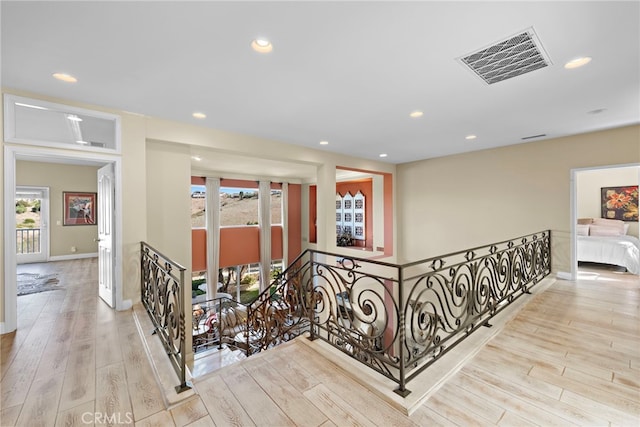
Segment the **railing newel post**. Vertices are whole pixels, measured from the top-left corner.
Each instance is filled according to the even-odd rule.
[[[406,389],[406,361],[404,355],[406,340],[406,307],[404,295],[404,278],[402,265],[397,267],[398,277],[398,305],[400,313],[399,318],[399,348],[398,352],[399,356],[399,387],[394,391],[401,396],[405,397],[410,394],[410,390]]]

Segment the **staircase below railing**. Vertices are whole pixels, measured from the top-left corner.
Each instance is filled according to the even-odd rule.
[[[144,242],[141,242],[141,300],[148,313],[155,328],[154,332],[160,339],[180,380],[180,385],[175,387],[178,393],[189,389],[186,379],[185,324],[184,277],[185,268],[171,260]]]

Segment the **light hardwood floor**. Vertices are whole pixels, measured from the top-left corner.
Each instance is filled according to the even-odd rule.
[[[18,297],[19,331],[1,336],[0,426],[65,426],[102,424],[148,426],[332,426],[359,425],[368,426],[535,425],[640,426],[640,284],[637,276],[604,270],[582,270],[578,282],[557,281],[542,293],[530,297],[528,304],[482,349],[410,416],[400,413],[305,344],[294,342],[242,361],[193,382],[197,395],[171,408],[166,408],[130,312],[113,312],[97,296],[95,259],[24,266],[45,274],[56,273],[66,289]]]

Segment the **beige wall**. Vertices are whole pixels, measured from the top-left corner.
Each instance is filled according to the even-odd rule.
[[[140,301],[140,241],[146,241],[147,237],[146,172],[146,120],[144,116],[117,112],[121,116],[122,136],[122,192],[122,242],[123,264],[122,268],[123,280],[123,300],[131,300],[135,303]]]
[[[57,256],[87,254],[97,253],[97,229],[97,225],[69,226],[63,226],[63,191],[84,192],[97,192],[97,167],[91,166],[64,165],[60,164],[24,161],[16,161],[16,185],[50,187],[49,195],[50,201],[49,206],[50,256]],[[77,252],[72,252],[71,247],[77,247]]]
[[[638,185],[640,171],[640,167],[624,167],[620,168],[610,168],[585,171],[581,171],[576,174],[577,218],[584,218],[589,217],[596,218],[601,218],[601,187],[612,187],[619,186]],[[627,222],[630,226],[627,234],[638,237],[638,221]]]
[[[553,268],[557,271],[570,271],[570,191],[571,169],[640,162],[640,125],[457,155],[398,165],[397,173],[399,250],[403,260],[416,260],[487,244],[547,229],[552,229]]]

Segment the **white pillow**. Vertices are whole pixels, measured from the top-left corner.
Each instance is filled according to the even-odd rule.
[[[591,225],[589,231],[589,235],[594,236],[618,236],[623,234],[621,228],[598,225]]]
[[[588,236],[589,234],[590,225],[584,224],[577,224],[576,229],[576,234],[580,236]]]
[[[600,218],[594,218],[593,223],[594,225],[610,227],[613,227],[619,230],[619,235],[625,234],[624,227],[624,222],[620,220],[615,220]]]

